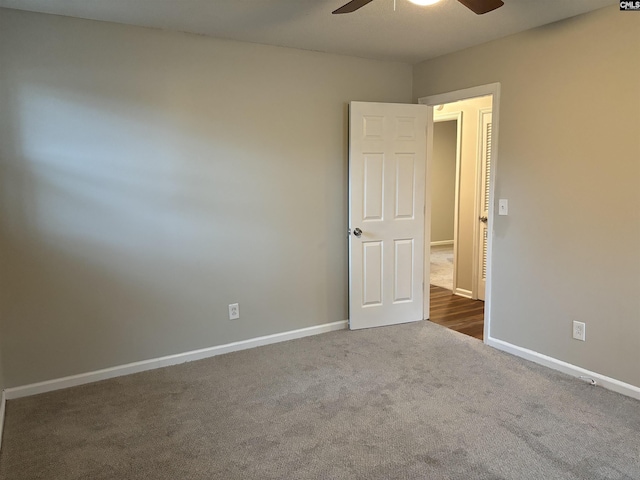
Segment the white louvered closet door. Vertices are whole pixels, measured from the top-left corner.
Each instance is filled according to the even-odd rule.
[[[481,142],[481,179],[480,202],[481,207],[479,223],[480,227],[480,231],[478,277],[478,299],[485,300],[486,279],[487,267],[488,233],[488,222],[490,195],[491,157],[492,147],[492,115],[491,111],[483,111],[481,115],[482,138]]]

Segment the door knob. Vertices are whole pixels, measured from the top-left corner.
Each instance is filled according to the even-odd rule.
[[[353,232],[356,237],[360,238],[362,234],[362,230],[361,229],[356,227]]]
[[[487,223],[488,219],[488,217],[486,216],[480,216],[479,219],[481,222],[486,223]]]

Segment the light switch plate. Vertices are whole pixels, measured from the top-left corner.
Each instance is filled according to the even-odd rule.
[[[498,214],[504,216],[504,215],[508,215],[508,200],[506,199],[499,199],[499,209]]]

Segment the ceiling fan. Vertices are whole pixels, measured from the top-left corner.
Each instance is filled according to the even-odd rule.
[[[457,0],[478,15],[487,13],[500,7],[505,3],[501,0]],[[332,12],[334,14],[341,14],[354,12],[374,0],[352,0],[341,7]]]

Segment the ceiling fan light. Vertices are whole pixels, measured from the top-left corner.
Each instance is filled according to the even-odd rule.
[[[442,0],[409,0],[410,2],[420,6],[423,6],[432,5]]]

